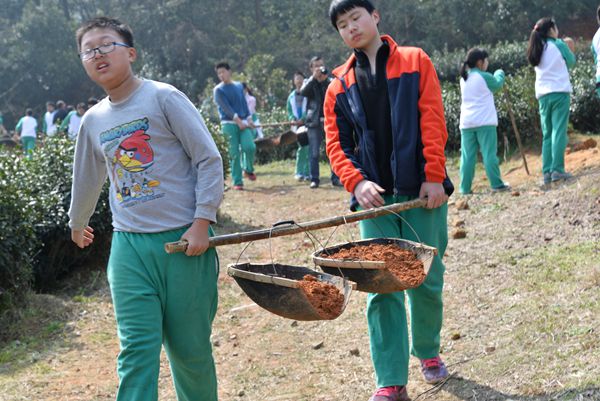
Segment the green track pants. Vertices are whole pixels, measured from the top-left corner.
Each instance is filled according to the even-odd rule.
[[[539,100],[539,107],[543,139],[542,146],[542,173],[549,173],[556,172],[565,173],[564,160],[564,153],[568,142],[567,129],[569,117],[570,101],[570,93],[551,93],[543,96]]]
[[[229,153],[231,173],[233,185],[243,185],[242,169],[249,173],[254,173],[254,161],[256,148],[253,131],[249,128],[242,130],[235,124],[222,124],[222,131],[229,142]]]
[[[158,397],[158,383],[161,346],[164,345],[170,364],[178,401],[217,401],[217,383],[210,339],[212,323],[217,309],[217,292],[218,260],[214,247],[197,257],[188,257],[181,253],[168,255],[164,250],[164,243],[179,240],[186,228],[166,232],[147,234],[117,232],[113,234],[108,270],[108,276],[117,324],[120,347],[118,363],[119,387],[116,401],[156,401]]]
[[[417,288],[389,294],[369,294],[367,302],[367,317],[370,339],[370,348],[378,387],[397,385],[406,385],[408,378],[409,354],[409,342],[407,318],[405,306],[405,292],[408,296],[411,323],[412,345],[411,354],[421,359],[433,358],[439,354],[443,311],[442,293],[445,267],[442,260],[447,244],[447,203],[436,209],[413,209],[399,213],[402,218],[395,215],[388,215],[360,222],[359,226],[362,238],[391,237],[419,241],[438,249],[438,254],[434,259],[428,275],[424,283]],[[410,200],[412,198],[385,196],[386,204]],[[417,237],[410,227],[416,231]]]
[[[461,178],[460,191],[463,194],[471,193],[478,151],[481,150],[484,166],[491,188],[498,188],[503,187],[504,183],[501,177],[497,152],[497,130],[495,126],[482,126],[482,127],[463,129],[461,131],[461,159],[460,174]]]
[[[297,176],[307,177],[306,178],[310,177],[309,162],[309,146],[307,145],[303,146],[299,144],[296,155],[295,174]]]

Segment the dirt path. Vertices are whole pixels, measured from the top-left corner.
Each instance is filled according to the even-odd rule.
[[[537,187],[538,177],[527,177],[516,159],[501,167],[515,191],[491,195],[479,169],[473,197],[454,197],[450,203],[449,230],[464,229],[468,235],[463,239],[450,239],[446,262],[445,324],[442,334],[442,353],[453,375],[439,390],[423,383],[415,359],[411,360],[409,392],[413,399],[458,400],[600,400],[600,366],[597,362],[600,302],[600,152],[595,148],[567,155],[567,162],[578,178],[544,192]],[[222,264],[219,311],[214,325],[213,342],[219,378],[220,399],[242,401],[367,401],[373,388],[373,372],[370,360],[363,293],[354,292],[346,310],[337,320],[324,322],[297,322],[277,317],[254,305],[225,273],[227,264],[242,261],[274,261],[309,266],[313,245],[306,236],[300,235],[253,243],[242,255],[243,245],[218,248]],[[0,400],[112,400],[117,383],[114,365],[118,349],[110,299],[103,274],[80,296],[37,296],[32,310],[46,310],[32,317],[39,327],[31,327],[31,334],[0,348]],[[218,234],[262,227],[280,220],[306,221],[347,212],[347,194],[325,183],[316,191],[292,180],[291,163],[278,163],[258,168],[259,179],[243,192],[227,191]],[[358,238],[356,225],[314,232],[320,242],[343,242]],[[160,400],[175,400],[165,356],[160,376]],[[539,171],[539,158],[529,155],[530,171]],[[456,177],[456,160],[450,167],[451,176]],[[466,199],[469,209],[457,208]]]

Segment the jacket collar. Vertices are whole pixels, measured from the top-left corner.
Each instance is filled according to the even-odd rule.
[[[349,72],[353,69],[356,62],[356,56],[354,51],[345,63],[335,68],[332,73],[336,78],[341,79]],[[398,47],[397,43],[393,40],[391,36],[387,35],[381,35],[381,39],[389,45],[390,49],[389,53],[390,57],[395,52]]]

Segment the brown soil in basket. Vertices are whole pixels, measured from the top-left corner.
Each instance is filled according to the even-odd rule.
[[[319,315],[324,319],[333,319],[341,314],[344,302],[344,296],[338,288],[331,284],[319,281],[313,275],[305,275],[302,280],[298,281],[299,288],[303,290],[312,306],[316,309]]]
[[[353,260],[368,261],[382,261],[386,263],[386,268],[402,282],[407,284],[411,287],[415,287],[421,284],[425,280],[425,275],[423,263],[417,257],[415,253],[393,244],[370,244],[368,245],[358,245],[348,249],[342,249],[335,253],[322,256],[333,259]]]

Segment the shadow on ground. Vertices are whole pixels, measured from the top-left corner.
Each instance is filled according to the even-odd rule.
[[[459,376],[451,378],[443,387],[441,390],[452,394],[460,400],[471,401],[600,401],[600,388],[594,387],[579,389],[565,389],[555,393],[532,395],[525,395],[505,393],[496,389]],[[436,399],[433,394],[427,397],[422,397],[418,399]]]

